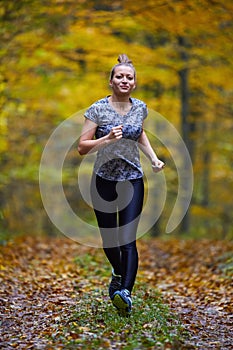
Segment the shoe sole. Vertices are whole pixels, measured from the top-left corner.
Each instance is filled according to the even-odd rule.
[[[113,299],[112,301],[114,306],[116,307],[120,316],[130,316],[131,310],[129,310],[129,305],[123,300],[119,294],[116,294]]]

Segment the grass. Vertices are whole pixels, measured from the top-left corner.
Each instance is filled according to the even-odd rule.
[[[162,296],[155,290],[148,290],[144,283],[138,277],[133,293],[133,307],[131,316],[129,318],[119,317],[109,298],[107,285],[109,281],[109,266],[107,261],[103,262],[103,253],[97,253],[96,250],[94,255],[89,253],[76,257],[74,261],[82,272],[83,277],[86,282],[86,286],[80,291],[77,287],[77,291],[80,297],[68,320],[65,321],[63,327],[59,327],[59,331],[54,333],[54,339],[51,339],[51,343],[56,343],[56,348],[93,350],[96,349],[122,349],[126,350],[135,349],[182,349],[183,340],[188,336],[178,318],[170,309],[168,305],[164,302]],[[104,281],[105,286],[101,285]]]
[[[182,347],[182,340],[185,335],[184,329],[177,318],[163,301],[161,296],[156,291],[145,291],[143,287],[139,287],[134,295],[132,315],[128,318],[120,317],[104,292],[97,289],[82,295],[73,315],[67,322],[60,337],[60,343],[64,345],[66,349],[125,349],[181,349]]]

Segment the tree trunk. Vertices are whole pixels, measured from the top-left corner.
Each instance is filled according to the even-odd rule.
[[[178,41],[180,52],[180,57],[183,64],[183,68],[179,72],[180,84],[181,106],[181,135],[183,139],[190,154],[191,158],[193,154],[193,147],[190,135],[192,126],[189,121],[190,107],[190,99],[189,82],[188,77],[189,79],[189,70],[188,65],[189,57],[187,51],[188,47],[186,39],[183,37],[178,37]],[[188,211],[187,211],[181,223],[180,228],[182,232],[188,232],[190,225],[190,215]],[[188,176],[189,170],[186,166],[184,158],[183,170]]]

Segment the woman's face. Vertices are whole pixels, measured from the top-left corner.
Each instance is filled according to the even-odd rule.
[[[113,92],[117,95],[130,95],[131,91],[135,88],[136,84],[134,75],[134,71],[131,67],[122,65],[115,68],[115,71],[112,80],[110,80],[110,85],[112,88]]]

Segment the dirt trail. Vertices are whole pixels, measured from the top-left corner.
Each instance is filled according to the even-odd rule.
[[[89,248],[78,244],[64,237],[60,238],[24,237],[0,247],[0,325],[1,329],[0,344],[0,349],[51,349],[49,339],[65,325],[64,321],[71,317],[79,298],[77,291],[85,293],[92,285],[85,270],[73,261],[79,256],[90,254],[90,261],[95,261],[99,264],[103,259],[102,250]],[[185,345],[185,349],[231,349],[233,342],[232,330],[233,326],[232,299],[232,261],[233,243],[225,241],[187,241],[175,239],[166,241],[159,239],[143,239],[138,242],[140,257],[140,267],[137,280],[139,284],[146,283],[149,289],[156,288],[163,294],[165,300],[179,317],[190,334],[190,338]],[[94,283],[106,289],[100,277]],[[57,348],[62,348],[62,344],[57,344]]]
[[[232,281],[233,263],[233,242],[202,240],[194,241],[170,240],[166,242],[159,240],[155,240],[143,246],[141,257],[147,253],[147,258],[143,264],[143,279],[146,275],[149,283],[156,286],[163,294],[170,306],[180,317],[187,330],[190,332],[191,336],[190,344],[199,349],[232,349],[233,339],[233,285]]]

